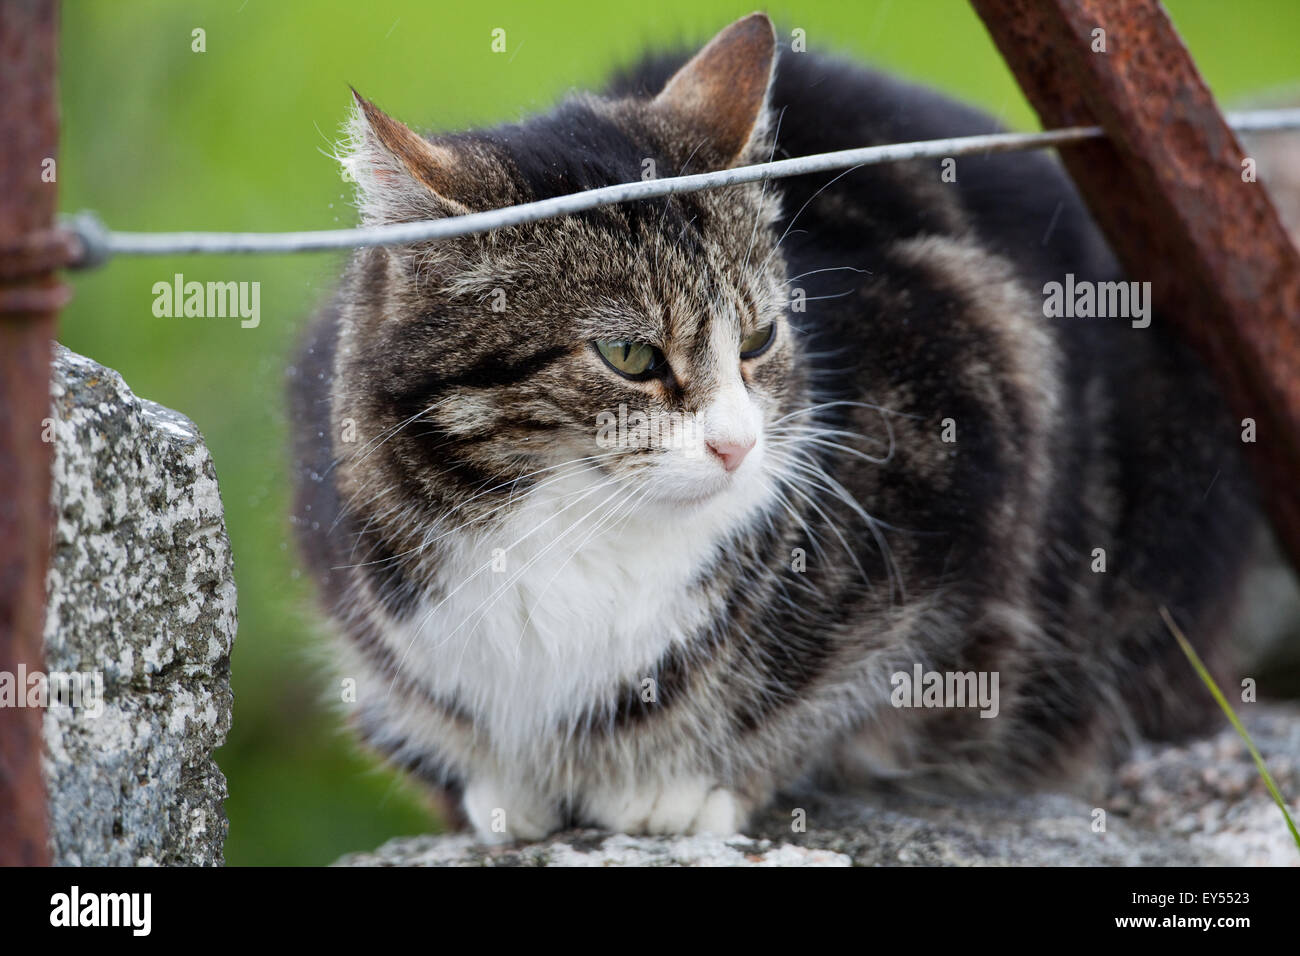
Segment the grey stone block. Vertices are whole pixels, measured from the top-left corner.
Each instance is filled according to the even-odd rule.
[[[52,492],[55,527],[47,585],[46,672],[79,675],[66,683],[68,695],[80,690],[82,698],[47,708],[44,724],[53,857],[59,865],[221,864],[227,822],[222,808],[227,782],[212,757],[231,724],[229,657],[236,629],[236,596],[231,555],[213,463],[194,424],[183,416],[134,395],[117,373],[56,345],[52,389],[52,422],[47,425],[55,444]]]

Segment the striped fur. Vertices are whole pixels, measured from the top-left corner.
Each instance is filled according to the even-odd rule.
[[[298,482],[295,519],[304,553],[344,641],[341,673],[358,681],[354,720],[363,740],[422,780],[463,797],[465,814],[485,839],[535,837],[575,821],[634,831],[737,830],[781,787],[807,775],[888,777],[920,787],[1008,788],[1078,778],[1116,758],[1138,735],[1166,737],[1203,728],[1210,716],[1155,611],[1167,604],[1217,666],[1254,510],[1238,471],[1235,428],[1199,367],[1158,321],[1141,330],[1120,319],[1044,319],[1041,289],[1048,280],[1116,278],[1116,268],[1067,180],[1048,156],[1006,155],[960,160],[955,184],[930,163],[881,166],[618,206],[435,245],[358,253],[333,304],[314,322],[292,375]],[[360,98],[346,152],[367,221],[402,221],[485,209],[639,178],[651,159],[660,176],[868,144],[993,131],[991,120],[929,93],[823,56],[774,52],[771,25],[759,14],[732,25],[696,58],[651,57],[601,96],[580,96],[519,125],[420,140]],[[892,708],[891,674],[924,670],[998,672],[1002,702],[995,720],[969,710]],[[692,416],[700,431],[685,448],[600,447],[596,416],[626,406],[657,418]],[[661,346],[670,377],[632,382],[608,369],[591,342],[622,338]],[[728,474],[703,442],[732,438],[757,441],[745,463]],[[759,358],[739,359],[740,338],[771,321],[776,339]],[[1096,547],[1109,555],[1106,574],[1089,570]]]

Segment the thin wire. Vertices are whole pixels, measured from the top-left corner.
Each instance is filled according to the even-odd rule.
[[[94,266],[115,255],[290,253],[411,244],[459,237],[581,212],[603,206],[819,172],[895,162],[1042,149],[1104,136],[1102,128],[1090,125],[1036,133],[1001,133],[855,148],[727,169],[713,172],[618,184],[499,209],[434,220],[331,230],[266,233],[189,232],[155,233],[109,231],[92,213],[80,213],[63,224],[80,238],[87,253],[78,266]],[[1250,111],[1226,114],[1228,123],[1237,132],[1277,131],[1300,128],[1300,109]]]

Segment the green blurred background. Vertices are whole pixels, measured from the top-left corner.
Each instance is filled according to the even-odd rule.
[[[548,107],[572,89],[598,86],[611,68],[629,61],[648,43],[702,42],[729,21],[754,9],[754,0],[655,0],[651,3],[410,0],[359,3],[252,0],[172,2],[64,0],[62,51],[63,138],[58,174],[62,211],[92,209],[120,230],[288,230],[353,225],[350,190],[327,155],[349,105],[348,83],[418,129],[452,128],[508,120]],[[126,258],[74,280],[77,296],[63,315],[60,339],[68,346],[120,371],[137,393],[183,412],[197,422],[214,456],[227,514],[239,592],[239,632],[233,659],[235,706],[233,730],[217,757],[229,780],[227,861],[233,864],[324,864],[349,851],[371,849],[392,836],[428,831],[440,825],[417,791],[355,751],[330,704],[336,684],[327,667],[327,641],[299,572],[288,533],[287,422],[282,401],[283,372],[299,329],[339,276],[343,256]],[[981,104],[1015,128],[1034,128],[1035,120],[977,19],[963,0],[810,0],[767,7],[783,28],[804,28],[809,48],[847,52]],[[1215,92],[1226,104],[1300,82],[1300,2],[1293,0],[1168,0],[1167,6]],[[243,330],[236,319],[159,319],[152,316],[152,285],[181,271],[187,280],[260,281],[261,325]],[[491,30],[506,29],[507,53],[490,52]],[[191,52],[193,29],[206,30],[206,53]]]

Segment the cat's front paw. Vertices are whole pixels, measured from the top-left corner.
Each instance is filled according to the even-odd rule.
[[[484,843],[495,844],[539,840],[561,828],[562,820],[558,809],[553,802],[525,789],[509,787],[493,779],[484,778],[473,781],[466,787],[463,798],[464,809],[478,839]]]
[[[728,835],[740,832],[748,822],[748,812],[742,799],[731,791],[701,779],[669,781],[640,787],[605,791],[589,796],[585,803],[588,819],[596,826],[626,833],[671,834],[692,834],[705,833]]]

